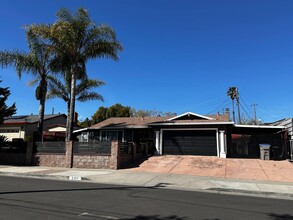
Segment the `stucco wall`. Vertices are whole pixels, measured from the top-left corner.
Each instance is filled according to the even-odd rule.
[[[2,126],[0,130],[0,135],[6,136],[10,142],[14,138],[24,138],[25,133],[23,132],[25,131],[21,130],[21,127],[11,126]]]

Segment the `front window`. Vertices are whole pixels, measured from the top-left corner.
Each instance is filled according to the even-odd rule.
[[[101,131],[101,140],[104,141],[123,141],[123,131],[111,130],[107,131]]]

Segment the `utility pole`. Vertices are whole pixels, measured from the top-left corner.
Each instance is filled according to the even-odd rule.
[[[236,99],[238,110],[238,124],[241,124],[241,120],[240,107],[239,94],[237,86],[236,88],[236,92],[235,96],[236,94]]]
[[[254,120],[257,125],[257,119],[256,112],[256,108],[257,104],[252,104],[251,106],[253,107],[254,115]]]

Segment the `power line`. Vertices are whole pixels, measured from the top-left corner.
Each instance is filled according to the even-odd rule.
[[[247,111],[251,113],[249,113],[250,116],[248,117],[252,118],[252,114],[250,106],[249,108],[248,106],[242,97],[240,96],[242,103],[244,103],[245,106]]]
[[[251,106],[253,107],[254,113],[254,117],[255,123],[257,121],[256,112],[256,108],[257,104],[252,104]]]
[[[221,109],[229,105],[227,102],[229,101],[229,98],[227,98],[227,99],[215,108],[207,114],[210,114],[215,113],[219,111],[219,109]]]
[[[240,104],[241,107],[243,111],[247,116],[250,120],[252,118],[251,115],[250,116],[244,108],[242,104]]]

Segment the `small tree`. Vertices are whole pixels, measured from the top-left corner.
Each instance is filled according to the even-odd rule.
[[[92,116],[92,125],[100,122],[109,118],[114,117],[130,117],[131,113],[131,108],[127,106],[124,106],[118,103],[109,107],[109,108],[101,106]]]
[[[0,124],[2,124],[4,120],[4,117],[8,117],[11,116],[16,113],[16,108],[15,103],[13,104],[9,107],[6,105],[7,98],[9,97],[10,93],[10,91],[8,87],[4,88],[0,87]],[[0,80],[0,84],[2,81],[3,80]]]
[[[131,117],[151,117],[168,116],[176,116],[176,113],[170,112],[165,112],[159,111],[155,109],[151,110],[146,110],[142,109],[136,110],[135,108],[131,108]]]
[[[115,104],[109,107],[108,111],[107,112],[107,118],[116,117],[130,117],[130,110],[131,108],[127,106],[121,106],[123,105],[116,103],[118,104]]]
[[[102,121],[106,119],[107,119],[107,112],[108,108],[106,107],[101,106],[94,114],[93,116],[92,114],[91,120],[91,124],[93,125]]]
[[[83,128],[86,128],[91,126],[91,120],[88,118],[87,117],[84,121],[78,122],[78,125]]]

